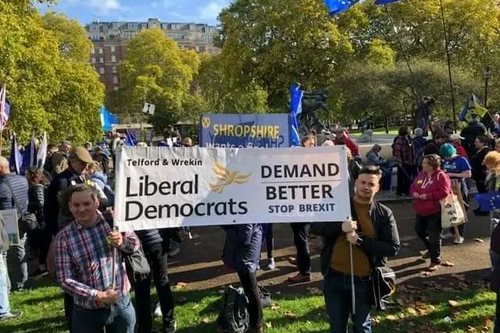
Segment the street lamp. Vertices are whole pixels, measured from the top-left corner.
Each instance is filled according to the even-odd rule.
[[[491,76],[491,71],[490,66],[486,66],[483,73],[483,77],[485,81],[485,89],[484,100],[485,108],[487,108],[488,94],[488,82]]]

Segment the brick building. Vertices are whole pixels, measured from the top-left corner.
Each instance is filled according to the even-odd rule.
[[[91,51],[91,59],[92,63],[96,69],[101,75],[101,79],[105,84],[107,90],[117,90],[120,84],[120,75],[118,65],[121,60],[125,57],[128,41],[142,30],[154,28],[159,28],[178,43],[181,49],[190,49],[200,52],[206,52],[212,54],[217,54],[221,51],[213,45],[213,40],[218,32],[217,27],[204,24],[188,23],[179,23],[161,22],[157,19],[148,19],[148,22],[93,22],[85,26],[89,39],[93,42],[93,47]]]

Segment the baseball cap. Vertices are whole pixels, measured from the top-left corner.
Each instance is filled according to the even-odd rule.
[[[87,163],[91,163],[94,161],[93,160],[88,150],[83,147],[76,147],[71,153],[69,157],[70,161],[72,159],[77,159],[83,162]]]
[[[458,134],[451,134],[450,136],[450,140],[462,140],[465,138],[463,137]]]

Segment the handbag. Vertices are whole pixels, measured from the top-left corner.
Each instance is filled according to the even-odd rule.
[[[384,311],[387,309],[387,305],[391,302],[391,297],[396,290],[396,275],[393,269],[386,267],[372,267],[371,282],[373,299],[374,305],[378,311]]]
[[[440,200],[441,210],[441,225],[443,229],[445,229],[460,225],[466,222],[464,211],[456,195],[454,194],[449,194],[446,198]]]
[[[40,227],[37,220],[36,214],[28,212],[23,212],[15,196],[11,185],[7,179],[5,179],[5,183],[9,190],[11,194],[15,207],[17,211],[20,216],[18,220],[18,224],[20,234],[22,235],[28,232],[30,232]]]

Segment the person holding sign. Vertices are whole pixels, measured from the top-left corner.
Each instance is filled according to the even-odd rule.
[[[69,208],[74,217],[73,221],[59,232],[56,238],[55,269],[57,281],[64,291],[73,297],[72,333],[98,333],[103,332],[105,327],[107,332],[134,333],[136,319],[129,293],[130,285],[122,259],[122,252],[131,253],[140,249],[140,241],[134,233],[122,233],[112,230],[109,224],[98,210],[99,200],[94,188],[85,184],[79,184],[69,188],[63,195],[69,202]],[[121,251],[114,251],[115,247]]]
[[[324,276],[324,296],[330,323],[330,333],[345,333],[350,313],[353,324],[353,333],[372,333],[370,312],[373,305],[372,288],[370,279],[373,267],[382,267],[386,265],[388,257],[394,257],[399,250],[400,246],[399,236],[396,221],[390,209],[374,200],[375,195],[379,190],[381,175],[380,167],[374,166],[365,166],[360,170],[359,175],[355,182],[355,194],[351,201],[351,208],[353,220],[340,223],[324,222],[312,224],[312,232],[324,238],[324,247],[321,258],[321,270]],[[352,286],[354,286],[355,294],[352,299]],[[355,303],[354,310],[352,302],[354,297]],[[352,250],[352,262],[349,254]]]

